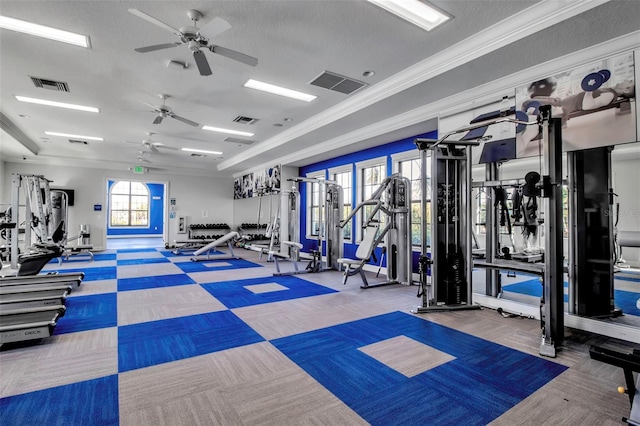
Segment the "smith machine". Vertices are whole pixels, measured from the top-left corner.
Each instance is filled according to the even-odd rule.
[[[537,122],[528,122],[498,110],[494,116],[484,115],[484,121],[450,132],[437,140],[417,139],[416,144],[422,156],[422,211],[427,212],[427,182],[426,171],[427,151],[431,152],[431,188],[432,198],[431,221],[431,256],[427,256],[427,223],[422,224],[422,252],[419,264],[422,305],[412,310],[415,314],[433,311],[478,308],[472,302],[472,266],[501,270],[511,270],[536,273],[542,276],[544,289],[540,304],[542,339],[539,354],[554,357],[564,337],[563,288],[562,190],[562,149],[561,118],[551,118],[551,107],[541,107]],[[523,126],[534,125],[539,126],[542,136],[542,180],[538,185],[541,190],[544,217],[545,253],[543,267],[520,266],[523,262],[510,262],[496,259],[495,250],[489,251],[486,261],[474,263],[472,259],[471,205],[471,148],[479,144],[476,130],[501,122],[508,122]],[[446,139],[459,133],[468,133],[460,141]]]

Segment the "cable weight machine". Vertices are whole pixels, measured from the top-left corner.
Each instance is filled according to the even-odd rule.
[[[478,146],[480,142],[468,140],[445,140],[453,134],[465,132],[471,129],[467,128],[449,134],[438,140],[417,139],[416,144],[421,153],[421,169],[422,211],[425,216],[427,211],[427,161],[431,161],[431,184],[432,203],[431,214],[431,257],[427,256],[427,223],[423,220],[421,241],[422,247],[419,263],[422,306],[412,309],[412,313],[422,313],[441,310],[476,309],[480,306],[472,304],[472,231],[470,226],[471,212],[471,150],[473,146]],[[432,155],[427,155],[428,150]]]

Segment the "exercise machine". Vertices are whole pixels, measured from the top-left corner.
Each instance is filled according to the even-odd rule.
[[[431,161],[431,242],[431,257],[427,254],[428,240],[428,224],[423,220],[422,229],[420,265],[420,295],[423,304],[411,311],[415,313],[424,313],[428,311],[480,308],[472,303],[472,256],[471,197],[471,148],[480,144],[475,139],[448,140],[454,133],[464,133],[472,129],[481,129],[487,125],[479,127],[475,125],[470,128],[465,128],[452,132],[437,140],[417,139],[416,144],[421,153],[421,168],[422,210],[426,216],[429,210],[427,204],[427,161]]]
[[[640,378],[634,380],[633,373],[640,373],[640,350],[636,349],[622,351],[623,350],[593,345],[590,349],[590,357],[595,360],[618,367],[623,369],[626,387],[618,387],[618,393],[627,393],[630,403],[630,412],[629,417],[622,417],[622,421],[630,425],[640,426],[640,394],[637,388],[640,384]]]
[[[356,259],[346,258],[341,258],[336,261],[340,264],[346,266],[343,276],[343,285],[349,276],[360,274],[363,281],[361,288],[369,288],[384,285],[397,284],[412,285],[412,248],[410,234],[411,214],[411,182],[398,174],[394,174],[385,178],[369,199],[359,203],[342,223],[340,228],[344,227],[361,209],[363,214],[362,227],[365,232],[356,252]],[[368,283],[363,271],[364,267],[374,255],[374,249],[384,242],[383,256],[386,256],[386,281],[381,283],[373,284]],[[380,258],[380,267],[383,262]]]
[[[15,286],[23,286],[45,284],[60,285],[58,284],[70,285],[74,290],[79,288],[85,275],[84,272],[71,272],[67,273],[59,273],[39,275],[4,277],[0,278],[0,288]]]
[[[422,306],[411,311],[415,313],[454,308],[464,309],[471,306],[471,267],[476,266],[490,269],[522,271],[539,274],[542,278],[543,295],[540,301],[541,335],[540,355],[555,357],[557,349],[564,341],[563,282],[562,176],[562,122],[560,118],[551,118],[551,106],[542,106],[537,120],[533,123],[508,113],[498,112],[494,115],[488,114],[480,121],[448,133],[436,141],[419,139],[415,142],[422,152],[423,168],[422,189],[426,195],[426,150],[432,151],[432,191],[435,203],[432,213],[432,260],[426,256],[426,226],[423,227],[423,251],[420,262]],[[545,238],[544,252],[552,255],[544,256],[544,264],[532,264],[495,259],[495,250],[487,251],[488,259],[471,261],[471,233],[469,228],[470,176],[469,170],[470,148],[479,143],[471,141],[483,136],[483,132],[478,130],[502,122],[514,123],[520,126],[538,126],[542,135],[541,146],[541,180],[534,186],[540,190]],[[466,280],[466,298],[457,298],[462,279]],[[448,141],[449,137],[461,133],[468,134],[459,141]],[[454,302],[453,306],[446,306],[447,299],[452,296]],[[423,196],[423,211],[426,211],[426,201]],[[432,286],[428,280],[429,267],[431,274]],[[450,291],[452,283],[458,285]]]
[[[62,305],[35,308],[6,310],[0,305],[0,345],[11,343],[40,339],[52,336],[58,320],[65,315],[66,308]]]
[[[63,254],[61,243],[64,239],[65,229],[65,222],[61,220],[56,223],[54,219],[54,211],[52,197],[52,192],[49,187],[50,181],[40,175],[26,175],[13,173],[12,178],[12,203],[8,213],[5,213],[5,221],[14,225],[2,230],[8,243],[10,264],[13,274],[24,275],[35,275],[52,259]],[[25,200],[24,208],[25,224],[21,229],[20,211],[21,207],[20,202],[21,198]],[[23,247],[18,246],[22,241]],[[22,233],[23,239],[19,240]]]
[[[612,211],[613,199],[611,160],[612,147],[600,147],[567,153],[569,169],[569,224],[571,231],[571,243],[569,247],[569,313],[596,318],[603,318],[621,315],[621,311],[614,306],[614,269],[616,258],[615,251],[613,215],[608,213]]]
[[[314,273],[329,270],[341,270],[338,261],[343,255],[343,235],[341,229],[341,223],[344,203],[342,187],[335,182],[323,179],[298,177],[287,179],[291,182],[317,185],[320,203],[319,207],[317,228],[312,231],[315,238],[314,247],[304,251],[304,245],[300,243],[300,227],[299,223],[300,211],[300,194],[295,186],[289,191],[283,191],[281,212],[287,211],[287,215],[281,214],[280,230],[288,230],[288,235],[281,235],[281,243],[280,250],[271,252],[276,260],[277,274],[288,275],[280,271],[277,259],[288,259],[294,262],[294,274],[310,272]],[[298,263],[302,261],[307,263],[305,268],[301,269]]]
[[[71,285],[59,284],[35,284],[33,285],[0,287],[0,306],[3,309],[33,308],[47,306],[56,306],[65,305],[67,296],[71,293],[72,289]]]

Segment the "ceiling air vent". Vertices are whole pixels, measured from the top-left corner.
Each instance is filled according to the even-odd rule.
[[[55,91],[70,92],[69,88],[68,83],[64,82],[46,79],[30,76],[32,81],[36,87]]]
[[[69,143],[75,144],[79,144],[88,145],[88,142],[83,140],[69,139]]]
[[[366,83],[328,71],[325,71],[312,81],[309,84],[346,94],[351,94],[367,85]]]
[[[228,137],[224,139],[225,142],[229,142],[234,143],[248,145],[255,143],[255,141],[251,140],[244,139],[232,137]]]
[[[191,153],[190,156],[193,157],[206,157],[206,155],[202,154],[195,153]]]
[[[246,124],[255,124],[259,119],[243,116],[237,116],[233,121],[237,123]]]

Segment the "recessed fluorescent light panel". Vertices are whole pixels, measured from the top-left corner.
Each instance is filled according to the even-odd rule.
[[[421,0],[367,0],[372,3],[406,20],[411,23],[428,31],[440,25],[450,19],[450,17],[432,6]]]
[[[190,152],[208,154],[217,155],[221,155],[224,153],[216,151],[212,151],[196,149],[186,148],[182,148],[181,150],[186,152]]]
[[[15,96],[18,101],[37,104],[56,107],[78,110],[83,111],[99,113],[100,112],[99,108],[79,105],[65,103],[34,98],[16,95]]]
[[[307,102],[311,102],[318,97],[316,96],[300,92],[270,84],[250,79],[244,84],[244,87],[250,88],[286,97]]]
[[[3,16],[0,16],[0,28],[6,29],[45,38],[70,44],[86,48],[90,48],[90,40],[88,36],[69,32],[24,21]]]
[[[209,126],[203,126],[202,129],[211,131],[236,135],[243,136],[247,136],[249,137],[254,136],[254,133],[239,131],[234,130],[215,127]]]
[[[104,138],[91,136],[87,136],[71,134],[46,131],[44,133],[50,136],[57,136],[74,138],[81,139],[100,141],[104,141]]]

